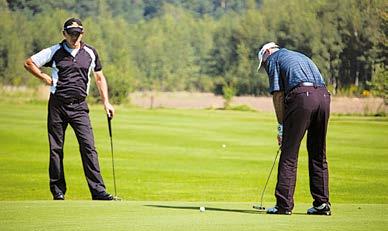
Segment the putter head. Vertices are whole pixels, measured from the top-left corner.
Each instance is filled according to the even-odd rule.
[[[263,206],[253,205],[253,208],[260,211],[265,211],[265,207]]]

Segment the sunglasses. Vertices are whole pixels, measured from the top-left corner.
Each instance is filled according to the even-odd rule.
[[[66,33],[72,37],[79,37],[81,33],[82,32],[74,31],[66,31]]]

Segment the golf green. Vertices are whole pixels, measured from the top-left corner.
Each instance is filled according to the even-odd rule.
[[[282,215],[269,215],[251,209],[252,204],[244,202],[237,203],[217,202],[173,202],[143,201],[131,202],[127,201],[115,202],[71,201],[28,201],[8,202],[0,202],[1,209],[0,213],[1,217],[0,224],[1,230],[130,230],[143,231],[166,230],[213,230],[227,231],[232,230],[334,230],[342,231],[347,230],[385,230],[388,225],[388,205],[364,204],[335,204],[332,216],[313,216],[305,214],[305,210],[310,204],[297,204],[292,216]],[[200,212],[199,207],[205,205],[206,212]]]

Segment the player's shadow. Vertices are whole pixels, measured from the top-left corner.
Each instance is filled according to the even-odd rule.
[[[237,209],[228,209],[222,208],[206,207],[206,211],[212,211],[231,212],[239,213],[254,214],[266,214],[266,211],[262,211],[253,209],[249,210]],[[197,206],[178,206],[160,205],[145,205],[143,206],[161,208],[171,209],[175,209],[194,210],[199,210],[199,207]],[[307,215],[304,213],[293,213],[293,215]]]
[[[211,207],[206,207],[206,211],[217,211],[228,212],[245,213],[256,214],[265,213],[265,211],[250,210],[232,209],[217,208]],[[177,206],[159,205],[146,205],[144,206],[151,207],[164,208],[173,209],[177,209],[194,210],[199,210],[199,207],[197,206]]]

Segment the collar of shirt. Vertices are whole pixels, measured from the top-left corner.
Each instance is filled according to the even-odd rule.
[[[275,59],[275,57],[279,55],[281,52],[286,50],[286,48],[281,48],[279,49],[274,52],[268,57],[266,61],[268,61],[266,62],[273,60],[271,59]]]
[[[68,52],[74,57],[75,57],[78,52],[80,49],[80,48],[73,49],[68,47],[65,41],[63,44],[64,49]]]
[[[269,63],[274,61],[279,54],[286,50],[286,48],[281,48],[279,49],[270,55],[265,62],[265,66],[264,67],[268,74],[268,68],[269,64],[268,66]]]

